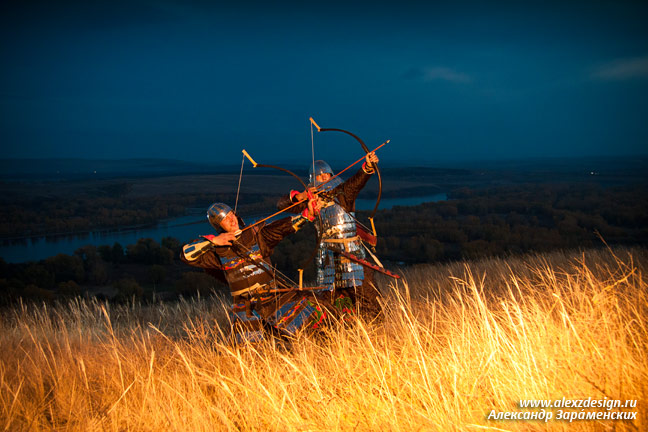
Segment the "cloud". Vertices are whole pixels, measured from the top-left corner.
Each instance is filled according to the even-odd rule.
[[[446,81],[456,83],[468,83],[472,81],[472,78],[468,75],[462,72],[457,71],[451,68],[436,66],[438,67],[414,67],[410,69],[403,74],[403,77],[407,79],[420,80],[425,82],[438,81]]]
[[[619,59],[609,63],[600,66],[592,72],[591,77],[598,80],[615,81],[639,78],[648,78],[648,56],[640,57],[625,59]]]

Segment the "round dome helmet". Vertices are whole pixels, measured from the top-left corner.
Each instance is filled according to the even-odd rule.
[[[214,203],[207,209],[207,217],[212,227],[218,231],[222,231],[223,229],[221,223],[228,214],[233,211],[229,205],[222,203]],[[235,215],[239,222],[239,228],[244,226],[243,220],[235,212]]]
[[[309,180],[312,184],[315,181],[317,176],[322,174],[327,173],[333,176],[333,171],[328,163],[322,160],[318,160],[313,163],[309,168]]]
[[[331,180],[327,182],[320,182],[315,178],[321,174],[327,173],[332,176],[334,175],[333,171],[328,163],[322,160],[318,160],[314,162],[314,165],[309,166],[309,176],[310,186],[318,186],[321,184],[325,183],[323,189],[328,191],[341,184],[342,183],[339,177],[336,177]]]

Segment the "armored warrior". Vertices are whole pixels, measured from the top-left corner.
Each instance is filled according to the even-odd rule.
[[[312,293],[301,292],[279,276],[269,261],[273,248],[287,235],[295,232],[308,220],[312,220],[317,209],[311,204],[298,216],[284,218],[268,224],[259,224],[245,230],[243,221],[227,204],[215,203],[208,208],[207,216],[211,225],[220,233],[216,235],[204,235],[184,246],[181,256],[182,260],[191,266],[203,268],[208,273],[229,285],[233,301],[230,317],[233,325],[232,335],[235,342],[257,342],[263,339],[266,331],[292,336],[303,329],[320,327],[326,317],[326,300],[320,300]]]
[[[334,293],[334,301],[340,301],[341,297],[348,296],[362,312],[370,316],[376,316],[380,311],[378,300],[380,294],[373,282],[373,271],[345,257],[342,252],[349,253],[361,259],[365,258],[364,247],[358,233],[355,216],[355,202],[359,193],[374,172],[374,164],[378,163],[378,158],[374,152],[369,152],[362,167],[354,176],[344,182],[334,176],[331,167],[323,160],[315,161],[310,170],[309,190],[301,192],[293,191],[279,200],[278,205],[279,209],[284,209],[301,200],[306,199],[317,190],[321,191],[318,196],[321,202],[320,217],[316,224],[320,240],[316,257],[317,275],[317,285],[324,286]],[[304,205],[294,207],[298,212]]]

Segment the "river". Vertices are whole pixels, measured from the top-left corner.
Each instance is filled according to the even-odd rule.
[[[31,261],[36,261],[62,253],[70,255],[79,248],[86,245],[112,245],[119,242],[124,248],[130,244],[134,244],[141,238],[151,238],[158,242],[165,237],[173,237],[184,243],[202,234],[212,233],[213,229],[204,216],[194,214],[175,218],[161,222],[154,226],[108,231],[101,231],[82,234],[59,236],[36,237],[27,239],[3,241],[0,245],[0,256],[5,262],[16,263]],[[412,206],[427,202],[445,201],[447,197],[445,193],[441,194],[413,197],[382,199],[380,203],[380,209],[389,209],[395,206]],[[359,210],[372,210],[375,204],[375,199],[358,199],[355,206]],[[255,222],[252,220],[245,223]]]

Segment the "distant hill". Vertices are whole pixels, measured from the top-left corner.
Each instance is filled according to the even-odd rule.
[[[167,159],[136,159],[98,160],[65,158],[67,159],[0,159],[0,179],[5,180],[66,180],[87,178],[136,177],[146,177],[159,175],[200,174],[219,172],[234,172],[239,169],[234,166],[227,166],[214,164],[190,162]]]
[[[646,178],[648,171],[648,156],[620,157],[556,158],[539,158],[476,162],[458,162],[451,164],[441,162],[437,164],[416,162],[411,165],[405,165],[384,161],[380,164],[381,170],[386,177],[412,177],[429,176],[453,178],[479,173],[484,174],[496,172],[500,175],[506,171],[518,180],[537,180],[548,176],[599,175]],[[95,159],[63,158],[35,159],[0,159],[0,181],[54,181],[115,178],[122,177],[150,177],[183,175],[222,174],[239,174],[240,165],[222,164],[215,162],[191,162],[179,160],[156,158],[112,159]],[[291,170],[306,180],[308,176],[306,165],[273,161],[274,163]],[[253,169],[246,165],[245,175],[259,175],[277,171],[261,168]],[[340,170],[344,165],[340,163],[330,163],[335,170]]]
[[[93,159],[61,158],[39,159],[0,159],[0,181],[50,181],[96,179],[101,179],[123,177],[151,177],[175,175],[212,174],[239,174],[240,165],[227,165],[210,162],[191,162],[179,160],[156,158],[113,159]],[[281,166],[290,169],[301,175],[306,177],[307,173],[303,166],[287,165]],[[263,174],[273,170],[259,168],[254,171],[249,166],[245,168],[247,175]]]

